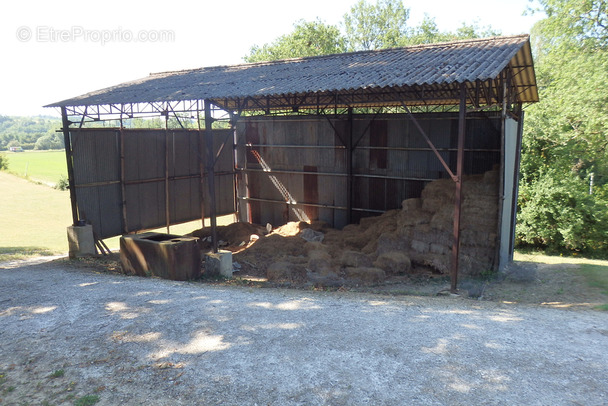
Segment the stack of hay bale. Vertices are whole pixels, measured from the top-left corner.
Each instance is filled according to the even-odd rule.
[[[358,225],[348,225],[342,230],[328,229],[317,224],[316,228],[324,233],[322,241],[297,242],[292,239],[311,225],[303,223],[293,223],[289,229],[294,229],[293,237],[280,235],[277,230],[256,242],[245,255],[250,256],[249,262],[254,260],[253,254],[258,255],[257,267],[267,269],[267,277],[272,280],[307,281],[324,285],[335,286],[352,283],[381,283],[387,276],[412,273],[416,267],[429,268],[436,272],[447,274],[451,267],[451,254],[453,239],[453,224],[455,183],[450,179],[439,179],[429,183],[422,192],[421,197],[403,201],[401,209],[391,210],[379,216],[362,219]],[[461,208],[461,240],[459,271],[461,275],[475,276],[494,268],[497,239],[498,197],[498,171],[490,171],[482,175],[466,176],[463,180],[463,200]],[[274,256],[258,256],[267,251]],[[286,244],[285,250],[281,248],[281,241]]]
[[[343,254],[334,254],[333,258],[342,258],[336,265],[345,268],[352,267],[352,261],[344,260],[345,257],[354,257],[363,254],[367,256],[372,267],[382,269],[387,275],[411,272],[411,264],[428,267],[441,273],[449,273],[451,265],[451,253],[453,241],[453,224],[455,183],[450,179],[439,179],[428,184],[422,192],[421,198],[403,200],[402,209],[389,211],[380,216],[361,219],[360,225],[349,225],[340,232],[329,232],[323,243],[337,245],[343,250]],[[497,240],[498,200],[497,171],[490,171],[482,175],[466,176],[463,180],[463,200],[461,208],[461,242],[459,270],[460,274],[475,276],[492,269],[494,264]]]

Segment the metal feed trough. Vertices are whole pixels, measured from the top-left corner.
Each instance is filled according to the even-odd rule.
[[[140,234],[126,235],[120,238],[120,258],[124,271],[141,276],[156,276],[167,279],[176,280],[191,280],[200,276],[201,270],[201,256],[197,238],[150,232]]]

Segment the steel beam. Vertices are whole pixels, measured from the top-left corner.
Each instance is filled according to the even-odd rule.
[[[210,210],[211,232],[213,252],[218,253],[217,228],[216,206],[215,185],[215,160],[212,125],[213,125],[213,119],[211,116],[211,105],[210,101],[206,99],[204,103],[205,134],[206,144],[206,161],[208,181],[207,182],[209,190],[210,202]]]
[[[347,155],[347,220],[348,224],[352,224],[353,195],[353,156],[354,152],[353,141],[353,112],[352,108],[348,108],[348,119],[346,139]]]
[[[466,86],[463,82],[460,86],[459,124],[458,127],[458,142],[457,163],[454,205],[453,234],[452,259],[451,268],[451,284],[450,291],[457,294],[457,287],[459,267],[460,235],[460,227],[462,199],[462,189],[464,158],[464,151],[466,127]]]
[[[68,177],[71,205],[73,225],[77,226],[79,221],[78,214],[77,201],[74,177],[73,161],[70,132],[69,127],[71,123],[68,119],[66,107],[61,107],[62,121],[62,129],[64,137],[64,142],[65,148]]]

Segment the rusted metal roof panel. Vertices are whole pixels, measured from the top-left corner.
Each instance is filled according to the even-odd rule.
[[[449,91],[453,84],[495,79],[508,65],[515,71],[515,86],[520,89],[520,101],[525,103],[538,101],[534,71],[528,35],[519,35],[368,51],[259,63],[222,66],[152,74],[147,77],[48,105],[48,107],[122,104],[211,99],[216,100],[273,97],[284,95],[313,94],[333,94],[363,91],[380,92],[384,89],[423,86],[438,87]]]

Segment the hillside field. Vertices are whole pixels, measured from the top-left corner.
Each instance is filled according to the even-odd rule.
[[[53,150],[51,151],[30,151],[15,153],[5,152],[8,162],[8,172],[20,177],[29,179],[36,182],[40,182],[49,185],[57,183],[61,176],[67,177],[67,169],[65,153],[63,150]]]
[[[48,186],[34,183],[0,170],[0,262],[42,255],[68,254],[67,227],[72,224],[69,192],[56,190]],[[171,226],[170,231],[177,234],[185,234],[201,228],[201,221],[197,220],[188,223]],[[116,250],[119,246],[119,236],[104,240],[111,250]],[[232,216],[225,216],[218,219],[218,224],[226,224],[232,221]],[[166,227],[156,231],[167,232]]]

